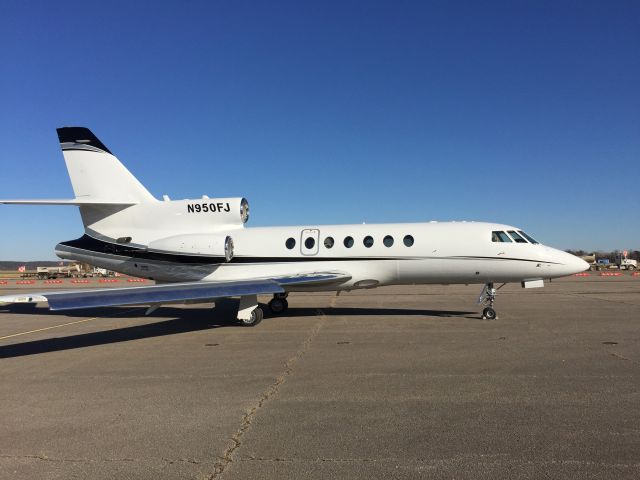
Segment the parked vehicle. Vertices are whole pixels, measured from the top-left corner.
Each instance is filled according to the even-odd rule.
[[[95,277],[113,277],[115,276],[115,272],[105,269],[106,268],[93,267],[93,268],[88,276]]]
[[[629,271],[633,271],[638,268],[638,264],[637,260],[627,258],[619,254],[616,258],[615,263],[619,269],[625,269]]]
[[[638,268],[638,264],[637,260],[627,258],[623,255],[616,256],[615,261],[611,262],[608,258],[597,258],[595,252],[594,254],[582,256],[581,258],[590,264],[590,270],[594,271],[598,271],[612,269],[616,269],[633,271]]]
[[[67,265],[47,267],[41,267],[39,265],[36,269],[36,275],[38,279],[49,279],[66,278],[77,277],[81,276],[81,267],[77,264],[70,264],[72,265]]]

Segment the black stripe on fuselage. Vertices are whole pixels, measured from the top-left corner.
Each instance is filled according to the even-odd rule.
[[[498,260],[503,261],[507,260],[540,263],[556,263],[552,262],[531,259],[471,256],[427,257],[388,257],[384,256],[374,257],[324,257],[314,256],[278,257],[235,256],[227,263],[224,256],[213,256],[191,255],[153,251],[143,248],[100,240],[85,234],[78,239],[62,242],[61,245],[85,251],[89,254],[103,254],[123,257],[129,259],[143,261],[157,261],[195,265],[207,265],[228,263],[235,264],[264,263],[295,263],[299,262],[385,260],[421,260],[425,259],[474,260]]]

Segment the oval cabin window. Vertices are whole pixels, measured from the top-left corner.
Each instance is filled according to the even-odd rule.
[[[410,235],[406,235],[403,240],[404,245],[408,247],[411,247],[414,243],[414,238]]]

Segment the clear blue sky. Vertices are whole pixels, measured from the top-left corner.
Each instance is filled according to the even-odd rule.
[[[640,7],[638,1],[340,2],[221,1],[125,2],[3,2],[0,8],[0,198],[73,196],[54,129],[66,125],[88,126],[157,197],[167,193],[173,198],[209,196],[246,196],[251,204],[251,225],[398,222],[437,220],[484,220],[520,225],[546,243],[561,248],[605,249],[640,248]],[[0,259],[52,259],[54,244],[83,234],[76,207],[0,206]]]

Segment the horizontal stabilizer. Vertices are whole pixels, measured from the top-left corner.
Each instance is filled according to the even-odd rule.
[[[77,198],[75,199],[0,199],[0,203],[5,204],[41,205],[70,205],[74,206],[91,205],[134,205],[135,203],[130,201],[124,202],[120,202],[106,199],[102,200],[94,198],[86,199]]]

